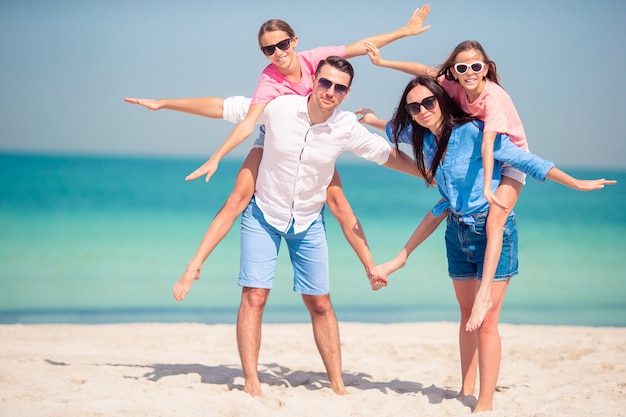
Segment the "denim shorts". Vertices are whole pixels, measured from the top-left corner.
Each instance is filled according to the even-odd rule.
[[[457,214],[450,211],[448,215],[445,237],[448,262],[448,271],[451,278],[457,280],[467,280],[475,278],[481,279],[482,275],[487,238],[486,233],[486,226],[487,214],[472,215],[470,221]],[[494,281],[503,281],[518,274],[518,234],[514,213],[507,218],[504,228],[502,250],[495,274]]]
[[[329,293],[329,272],[328,251],[323,211],[307,230],[296,234],[293,230],[293,224],[287,232],[280,231],[267,223],[262,212],[253,199],[242,214],[241,229],[241,246],[240,269],[238,285],[246,287],[272,289],[276,263],[282,239],[285,238],[294,272],[294,279],[293,290],[301,294],[312,295],[323,295]]]

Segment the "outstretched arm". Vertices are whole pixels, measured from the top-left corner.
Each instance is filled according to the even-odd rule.
[[[395,148],[391,148],[390,155],[386,163],[383,165],[391,169],[410,175],[420,178],[423,178],[422,174],[420,173],[414,160],[404,152],[399,151]]]
[[[426,26],[422,25],[430,10],[430,5],[425,5],[420,8],[415,10],[412,15],[407,24],[399,29],[391,32],[365,38],[346,46],[346,58],[350,58],[367,54],[367,49],[364,43],[366,41],[374,45],[379,48],[384,46],[394,41],[404,37],[418,35],[431,28],[430,25]]]
[[[208,182],[217,169],[221,159],[251,135],[259,117],[267,103],[251,104],[244,120],[237,125],[225,141],[211,157],[202,165],[186,177],[187,181],[193,180],[202,176],[206,176],[205,181]]]
[[[370,42],[365,42],[366,51],[371,61],[374,65],[397,70],[403,72],[416,76],[421,75],[425,75],[433,77],[437,76],[437,70],[420,63],[414,62],[390,61],[381,58],[379,48],[374,44]]]
[[[554,167],[547,172],[546,179],[559,183],[575,190],[584,192],[602,189],[606,185],[613,185],[617,183],[617,180],[607,180],[603,178],[592,180],[583,180],[575,178],[555,167]]]
[[[380,130],[386,132],[387,121],[385,120],[378,119],[374,111],[369,108],[363,108],[356,111],[355,112],[356,115],[360,115],[362,117],[358,120],[361,123]]]
[[[205,117],[219,119],[223,119],[223,98],[207,96],[208,97],[167,99],[160,99],[124,98],[127,103],[140,105],[148,109],[155,111],[164,109],[182,112]]]
[[[436,217],[433,215],[431,210],[425,216],[415,230],[403,248],[396,257],[385,263],[374,267],[371,273],[376,276],[382,277],[386,279],[390,274],[403,267],[404,267],[411,253],[435,231],[447,214],[445,211],[440,215]],[[381,286],[372,285],[372,289],[378,290]]]

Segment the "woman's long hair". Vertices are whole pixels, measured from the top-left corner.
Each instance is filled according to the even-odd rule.
[[[405,89],[395,113],[391,120],[391,132],[396,148],[400,148],[398,138],[406,135],[410,135],[416,163],[418,169],[423,176],[427,185],[435,185],[435,172],[445,153],[452,130],[458,126],[475,119],[463,111],[458,105],[433,78],[424,75],[420,75],[410,81]],[[413,89],[420,85],[426,87],[435,97],[441,111],[441,129],[440,134],[437,138],[437,150],[430,167],[425,167],[424,148],[424,135],[428,129],[415,122],[412,116],[405,108],[407,101],[407,96]]]

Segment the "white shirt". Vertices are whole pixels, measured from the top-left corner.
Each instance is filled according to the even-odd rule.
[[[307,97],[289,95],[278,97],[269,103],[259,118],[258,122],[265,125],[266,130],[263,156],[260,165],[256,183],[255,194],[256,203],[264,214],[266,221],[278,230],[287,231],[293,222],[295,234],[307,229],[318,216],[326,200],[326,190],[333,176],[337,157],[345,151],[349,151],[362,158],[381,164],[387,163],[392,148],[387,140],[371,132],[359,123],[355,114],[337,109],[324,123],[311,125],[307,110]],[[228,104],[238,106],[241,118],[241,106],[244,116],[247,109],[245,100]],[[230,120],[236,120],[231,115]]]

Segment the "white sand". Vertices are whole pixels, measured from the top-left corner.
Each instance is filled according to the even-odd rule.
[[[344,379],[351,395],[337,396],[331,391],[308,324],[264,325],[260,364],[261,381],[266,396],[261,399],[251,397],[242,391],[243,380],[236,346],[234,326],[193,324],[35,325],[0,325],[0,417],[35,416],[73,417],[106,416],[134,417],[143,416],[251,416],[307,416],[462,416],[470,414],[473,397],[466,397],[465,404],[454,398],[460,379],[457,342],[457,325],[450,323],[375,324],[341,323]],[[571,416],[626,416],[626,328],[604,328],[501,325],[503,356],[498,391],[495,398],[496,411],[479,415],[548,417]]]

